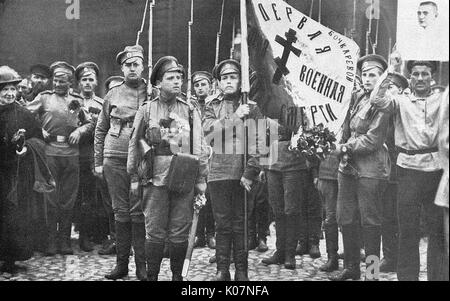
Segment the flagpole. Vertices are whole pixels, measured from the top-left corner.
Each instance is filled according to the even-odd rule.
[[[248,95],[250,90],[249,73],[249,60],[248,43],[247,39],[248,35],[247,20],[247,13],[246,0],[240,0],[240,9],[241,31],[241,89],[243,97],[243,104],[248,104]],[[247,253],[248,251],[248,193],[245,188],[244,195],[244,248]],[[245,121],[244,148],[244,167],[246,166],[248,158],[248,133]]]

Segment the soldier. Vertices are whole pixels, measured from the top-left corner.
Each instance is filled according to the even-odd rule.
[[[214,249],[216,244],[215,239],[215,228],[209,192],[207,189],[206,194],[207,201],[206,204],[200,211],[195,242],[195,247],[203,247],[207,244],[209,248]],[[192,82],[194,89],[195,95],[197,98],[197,102],[203,116],[206,105],[206,99],[210,94],[212,87],[212,76],[209,72],[203,71],[197,71],[192,74]]]
[[[59,252],[64,255],[73,254],[70,242],[73,210],[77,194],[79,181],[79,142],[93,133],[94,125],[88,112],[83,109],[82,105],[83,99],[80,95],[70,92],[70,88],[75,68],[66,62],[54,62],[50,68],[53,73],[53,91],[46,91],[41,93],[28,105],[28,109],[33,113],[37,114],[42,122],[43,136],[47,143],[46,150],[47,162],[51,172],[56,181],[56,191],[44,195],[48,206],[48,244],[46,252],[47,256],[55,255],[57,251],[56,238],[61,238]]]
[[[103,204],[105,211],[107,215],[109,227],[109,233],[110,239],[104,243],[102,247],[98,252],[99,255],[112,255],[116,254],[116,239],[115,226],[114,215],[111,198],[110,196],[105,178],[102,176],[101,178],[97,178],[97,186],[100,190],[100,194]],[[111,76],[106,79],[104,85],[106,95],[109,91],[109,90],[116,86],[121,85],[124,81],[124,76]]]
[[[391,171],[387,188],[383,196],[382,241],[383,258],[380,264],[380,272],[396,272],[397,263],[398,237],[397,201],[397,196],[398,186],[397,179],[396,162],[398,154],[395,147],[395,140],[394,133],[395,133],[393,116],[391,116],[389,122],[386,144],[389,152]],[[390,94],[396,96],[402,94],[405,89],[409,86],[408,79],[399,73],[390,73],[391,83],[388,88]]]
[[[206,180],[208,157],[207,148],[201,125],[201,118],[199,110],[189,104],[182,96],[181,89],[184,71],[175,57],[166,56],[159,59],[154,68],[151,75],[151,84],[158,87],[161,92],[159,96],[140,108],[136,116],[133,133],[129,147],[128,165],[127,169],[132,179],[132,185],[136,190],[139,180],[143,188],[144,209],[147,236],[146,249],[148,276],[149,281],[157,281],[163,256],[164,244],[167,238],[169,245],[170,263],[173,281],[182,281],[182,268],[188,245],[188,237],[192,219],[194,194],[204,194],[206,190]],[[192,186],[181,192],[173,189],[170,185],[170,176],[183,170],[172,170],[174,155],[180,156],[180,152],[199,156],[199,165],[198,170],[189,170],[179,177],[188,177],[194,174],[198,174],[192,181]],[[154,153],[149,157],[145,157],[140,148],[142,144],[154,146]],[[142,167],[142,163],[147,164],[147,169]]]
[[[132,134],[133,122],[137,111],[147,99],[146,85],[142,77],[144,59],[142,46],[127,46],[115,59],[121,67],[125,79],[123,83],[112,88],[105,97],[102,110],[97,123],[94,141],[94,150],[95,172],[98,177],[105,177],[111,198],[115,221],[116,237],[117,263],[115,268],[104,277],[114,280],[128,276],[128,267],[131,245],[133,245],[136,267],[136,275],[139,280],[146,280],[145,253],[145,236],[144,217],[138,196],[130,193],[131,180],[126,171],[129,140]]]
[[[217,272],[215,280],[220,281],[229,281],[231,277],[229,271],[231,250],[233,246],[234,261],[236,270],[235,281],[248,281],[248,253],[245,249],[244,236],[244,188],[250,191],[253,182],[259,174],[260,169],[255,150],[250,152],[251,156],[246,165],[242,151],[234,147],[242,144],[243,119],[247,117],[252,119],[263,118],[255,103],[242,104],[242,95],[240,91],[240,81],[241,67],[238,61],[232,60],[224,60],[213,68],[213,76],[219,81],[220,94],[211,97],[207,103],[203,120],[203,127],[206,134],[215,137],[212,146],[216,148],[212,157],[211,168],[208,177],[208,186],[210,191],[214,218],[216,222],[216,248]],[[225,153],[220,145],[224,145],[226,150],[232,150],[231,153]],[[230,134],[236,126],[236,134]],[[214,141],[218,138],[222,141]]]
[[[341,281],[349,279],[357,280],[361,278],[358,233],[360,226],[358,216],[362,217],[361,221],[365,251],[366,256],[380,256],[380,252],[382,216],[383,194],[386,188],[390,171],[388,151],[384,144],[386,139],[389,116],[385,113],[373,109],[370,103],[370,94],[373,90],[378,80],[386,69],[387,64],[383,57],[376,55],[368,55],[358,60],[358,67],[361,71],[364,92],[357,96],[356,100],[351,109],[348,120],[348,128],[344,128],[344,136],[350,138],[342,144],[338,145],[335,154],[342,159],[338,175],[337,221],[342,228],[344,247],[344,270],[340,273],[330,277],[330,280]],[[344,154],[350,154],[350,161],[345,161]],[[372,267],[370,262],[366,269]]]
[[[429,281],[443,280],[448,281],[448,265],[443,264],[446,254],[444,246],[443,213],[434,203],[436,193],[442,174],[438,153],[439,114],[442,94],[433,94],[431,88],[431,81],[437,67],[435,62],[427,61],[409,61],[407,65],[408,70],[411,75],[411,84],[412,93],[409,97],[404,95],[392,96],[386,93],[391,82],[389,75],[382,83],[379,90],[372,99],[372,105],[378,109],[394,115],[395,143],[398,152],[397,163],[398,195],[397,193],[398,211],[399,239],[397,276],[400,281],[417,281],[419,277],[420,259],[419,252],[421,207],[424,207],[425,218],[429,235],[427,255],[427,275]],[[400,64],[401,60],[398,54],[394,54],[393,62]]]
[[[95,227],[94,218],[95,206],[97,193],[96,184],[96,178],[93,173],[94,156],[93,135],[80,140],[80,183],[77,200],[77,205],[79,212],[79,241],[80,249],[86,252],[91,252],[93,248],[89,239],[89,232]],[[97,64],[90,62],[85,62],[77,66],[75,73],[75,77],[80,89],[83,100],[82,106],[88,111],[94,123],[96,123],[103,104],[103,100],[95,95],[95,90],[97,86],[97,82],[99,71]]]
[[[33,101],[36,96],[40,93],[50,88],[50,80],[52,73],[49,67],[45,65],[41,64],[37,64],[30,67],[30,72],[31,92],[23,97],[29,102]]]

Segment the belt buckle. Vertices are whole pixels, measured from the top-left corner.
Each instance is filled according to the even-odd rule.
[[[56,141],[60,143],[62,143],[66,142],[66,137],[64,136],[56,136]]]

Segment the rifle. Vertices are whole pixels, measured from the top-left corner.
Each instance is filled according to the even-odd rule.
[[[248,104],[248,95],[250,91],[249,67],[249,63],[248,40],[247,15],[246,0],[240,0],[240,9],[241,31],[241,77],[242,75],[241,84],[241,89],[243,97],[243,104]],[[244,248],[247,253],[248,250],[248,193],[246,189],[244,191]],[[245,119],[244,150],[244,167],[246,166],[248,158],[248,131]]]
[[[187,89],[187,94],[186,92],[187,97],[187,101],[190,101],[192,93],[192,61],[191,63],[192,57],[192,26],[194,21],[193,18],[193,14],[194,0],[191,0],[191,4],[190,19],[188,23],[188,60]]]
[[[152,85],[150,80],[153,66],[152,62],[153,60],[152,52],[153,38],[153,9],[155,5],[156,0],[152,0],[150,4],[149,13],[149,25],[148,50],[148,76],[147,93],[148,95],[152,95]]]
[[[235,39],[236,35],[235,30],[236,32],[235,27],[235,18],[233,18],[232,36],[231,46],[232,45],[230,49],[230,59],[233,59],[235,48]]]
[[[198,195],[195,197],[194,204],[194,211],[192,223],[189,235],[188,244],[188,246],[183,266],[182,273],[182,277],[187,277],[194,247],[195,240],[198,221],[199,215],[201,209],[206,203],[206,199],[205,195]]]
[[[216,66],[219,62],[220,43],[220,39],[221,37],[223,24],[224,10],[224,4],[225,0],[222,0],[221,13],[219,29],[216,36],[216,47],[215,58],[215,62],[214,66]]]
[[[147,11],[149,0],[147,0],[145,5],[144,12],[140,29],[137,34],[136,45],[139,45],[140,39],[140,37],[143,31],[145,23],[147,12]]]

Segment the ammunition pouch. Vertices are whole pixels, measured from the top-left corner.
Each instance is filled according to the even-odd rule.
[[[197,177],[199,171],[199,167],[200,161],[198,157],[194,155],[179,153],[174,155],[172,159],[168,174],[168,182],[167,186],[170,191],[176,192],[182,194],[189,193],[194,188]]]
[[[109,134],[114,137],[119,137],[121,132],[122,128],[132,128],[133,126],[133,121],[122,120],[122,119],[110,116],[110,125]]]
[[[159,145],[162,141],[161,134],[161,130],[159,126],[153,126],[147,128],[145,135],[146,140],[149,145],[154,146]]]

